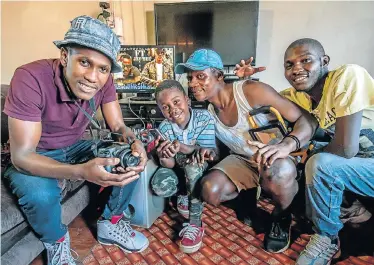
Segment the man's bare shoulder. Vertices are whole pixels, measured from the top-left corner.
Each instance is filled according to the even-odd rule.
[[[259,105],[266,105],[270,103],[268,102],[272,102],[280,97],[280,96],[276,90],[269,85],[265,83],[258,81],[247,80],[243,85],[243,92],[248,102],[252,103],[254,105],[252,106]]]
[[[265,83],[258,81],[248,80],[243,83],[243,91],[245,95],[256,95],[261,92],[263,92],[276,91],[271,86]]]

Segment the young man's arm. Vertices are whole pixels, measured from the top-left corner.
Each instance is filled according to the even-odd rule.
[[[343,157],[348,158],[348,159],[353,157],[358,153],[359,149],[359,140],[360,132],[362,117],[362,111],[347,116],[341,117],[336,119],[335,128],[335,134],[332,140],[327,146],[323,148],[323,151],[337,155]]]
[[[305,146],[312,137],[316,129],[318,124],[315,118],[314,118],[304,110],[300,109],[298,106],[282,96],[270,86],[261,82],[246,81],[244,88],[244,93],[249,104],[255,108],[261,106],[271,106],[278,110],[282,117],[295,124],[290,134],[297,138],[300,142],[300,146]],[[262,163],[268,162],[269,165],[278,158],[284,158],[288,156],[288,154],[296,150],[297,145],[295,140],[289,137],[283,139],[281,143],[274,145],[269,145],[265,147],[259,147],[258,156],[256,160],[258,162],[262,161]]]
[[[147,161],[147,154],[141,141],[137,139],[135,135],[130,128],[125,125],[122,114],[120,106],[117,100],[102,105],[102,109],[103,115],[106,121],[112,132],[121,133],[125,142],[127,142],[129,138],[133,143],[131,144],[132,154],[140,157],[140,163],[138,166],[129,168],[129,169],[134,171],[139,172],[143,171],[146,165]]]
[[[363,116],[363,110],[374,105],[374,80],[364,68],[356,65],[348,65],[344,67],[335,83],[334,87],[329,87],[330,92],[334,91],[334,100],[333,105],[336,116],[335,129],[335,134],[332,140],[322,151],[330,153],[347,158],[352,158],[359,152],[359,139]]]
[[[27,174],[32,175],[61,179],[82,179],[104,186],[124,186],[139,177],[133,171],[122,174],[113,174],[106,172],[103,166],[108,165],[115,165],[119,163],[118,159],[100,158],[96,158],[83,164],[72,165],[59,162],[48,157],[36,153],[36,148],[40,140],[42,130],[42,126],[41,122],[34,122],[21,120],[9,117],[8,121],[9,125],[9,131],[12,163],[16,169]]]

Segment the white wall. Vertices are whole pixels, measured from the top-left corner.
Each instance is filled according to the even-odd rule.
[[[6,1],[2,1],[1,7],[1,84],[9,84],[14,72],[17,67],[35,60],[51,58],[55,58],[59,56],[59,51],[52,41],[63,39],[66,32],[70,26],[69,21],[80,15],[87,15],[95,17],[101,12],[98,1]]]
[[[345,2],[341,1],[337,2],[316,2],[260,1],[259,26],[257,48],[257,65],[267,66],[267,70],[256,75],[263,81],[271,85],[279,91],[290,86],[283,75],[283,59],[284,53],[289,44],[297,39],[307,37],[314,38],[320,41],[324,47],[326,53],[331,57],[330,66],[330,70],[342,64],[352,63],[362,65],[374,78],[374,2]]]

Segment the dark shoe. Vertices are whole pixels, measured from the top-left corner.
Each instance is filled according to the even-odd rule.
[[[253,226],[254,220],[256,215],[257,205],[258,193],[258,189],[256,188],[251,188],[253,189],[243,190],[241,191],[238,196],[236,212],[238,220],[248,225],[249,226]]]
[[[274,253],[284,252],[289,247],[290,241],[290,232],[292,217],[291,213],[286,213],[288,214],[283,213],[282,216],[276,217],[272,214],[273,220],[270,230],[265,233],[264,243],[264,247],[266,251]]]

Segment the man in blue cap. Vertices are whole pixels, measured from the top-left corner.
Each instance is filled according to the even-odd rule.
[[[297,171],[294,162],[288,157],[291,152],[306,144],[313,135],[317,125],[310,115],[302,112],[298,107],[278,94],[273,88],[266,84],[249,80],[244,80],[228,84],[223,81],[223,64],[221,58],[216,52],[206,49],[201,49],[194,52],[189,58],[186,63],[177,65],[175,71],[180,74],[186,72],[190,90],[198,101],[206,100],[210,102],[208,109],[216,121],[216,136],[231,150],[231,154],[212,168],[202,181],[202,197],[204,201],[217,206],[222,202],[235,199],[245,209],[242,219],[249,225],[256,207],[256,187],[260,186],[274,199],[275,207],[272,213],[272,224],[265,233],[264,246],[268,252],[281,252],[287,249],[290,243],[290,228],[292,219],[290,210],[293,199],[298,190],[298,184],[296,180]],[[268,146],[266,152],[270,157],[267,163],[263,163],[260,157],[255,155],[258,147],[253,145],[252,139],[248,132],[252,127],[248,120],[248,111],[263,106],[274,106],[285,119],[294,124],[293,129],[284,139],[277,139],[276,144]],[[258,126],[267,125],[269,121],[266,115],[256,115],[256,122]]]
[[[110,198],[97,225],[98,229],[98,241],[104,244],[114,244],[128,252],[139,252],[147,248],[149,242],[144,235],[132,229],[129,223],[128,205],[140,172],[144,170],[147,160],[147,156],[141,141],[137,140],[131,130],[124,124],[111,73],[122,71],[121,67],[117,64],[116,59],[120,46],[119,40],[109,27],[97,20],[87,16],[80,16],[73,20],[64,40],[53,42],[60,50],[60,59],[41,60],[24,65],[16,69],[5,105],[4,111],[9,117],[9,127],[12,163],[5,173],[5,178],[9,181],[11,190],[18,197],[20,205],[29,223],[46,247],[49,265],[77,264],[71,255],[69,234],[66,227],[61,220],[61,184],[65,179],[76,180],[86,180],[105,187],[114,186]],[[121,135],[121,139],[131,145],[132,155],[140,157],[140,164],[135,167],[116,167],[117,175],[106,171],[103,166],[115,166],[120,162],[118,158],[95,158],[91,148],[93,141],[80,140],[96,109],[100,106],[111,131]]]

